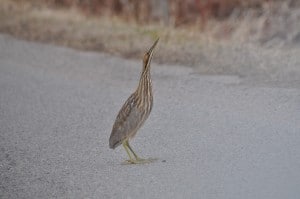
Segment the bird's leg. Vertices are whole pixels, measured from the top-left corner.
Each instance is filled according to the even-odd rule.
[[[125,141],[127,146],[134,156],[136,160],[143,160],[143,159],[138,157],[137,155],[133,150],[129,144],[128,140]]]
[[[145,159],[138,157],[138,156],[133,150],[129,144],[128,139],[127,141],[126,139],[125,144],[132,153],[133,154],[135,158],[134,162],[132,162],[130,163],[136,164],[140,164],[149,163],[154,161],[157,159]]]
[[[132,163],[136,162],[135,161],[132,157],[130,153],[131,149],[129,152],[128,145],[126,144],[128,141],[126,143],[126,140],[122,142],[122,144],[128,155],[130,159],[131,160],[129,160],[126,162]]]
[[[152,162],[156,160],[157,159],[145,159],[139,158],[135,152],[134,152],[129,144],[128,140],[124,140],[122,143],[122,144],[126,151],[130,159],[126,161],[127,163],[132,164],[143,164]],[[132,156],[133,153],[134,159]]]

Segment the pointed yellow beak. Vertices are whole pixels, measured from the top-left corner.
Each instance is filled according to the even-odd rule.
[[[153,50],[157,44],[159,40],[159,38],[157,38],[157,39],[148,51],[147,53],[150,55],[152,54]]]

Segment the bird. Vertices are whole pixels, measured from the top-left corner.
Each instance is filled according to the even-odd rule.
[[[143,64],[142,71],[140,77],[139,83],[136,89],[130,96],[126,101],[120,110],[115,120],[109,140],[109,148],[114,149],[122,144],[127,153],[130,159],[125,162],[132,164],[140,164],[147,163],[151,162],[151,159],[145,159],[141,158],[134,152],[132,148],[129,144],[129,140],[131,140],[137,133],[137,132],[142,126],[150,114],[153,106],[153,100],[152,83],[150,70],[150,66],[153,55],[154,50],[160,38],[157,38],[153,45],[150,48],[144,55],[143,60]]]

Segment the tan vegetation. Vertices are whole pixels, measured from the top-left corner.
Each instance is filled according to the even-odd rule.
[[[299,27],[300,15],[298,1],[290,0],[285,1],[257,0],[189,0],[185,1],[171,0],[167,1],[107,0],[100,1],[92,0],[5,0],[0,0],[0,32],[7,33],[23,39],[57,44],[85,50],[95,50],[130,58],[140,58],[144,50],[157,36],[161,37],[159,52],[156,56],[156,61],[163,63],[177,63],[187,65],[193,65],[198,64],[200,59],[210,52],[210,50],[227,43],[234,45],[244,43],[254,43],[266,46],[279,46],[300,41]],[[161,6],[161,2],[166,2],[165,7]]]

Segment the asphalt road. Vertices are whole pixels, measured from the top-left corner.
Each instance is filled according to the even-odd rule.
[[[71,49],[21,41],[1,35],[0,40],[0,199],[39,198],[164,198],[247,199],[299,199],[300,192],[300,87],[251,84],[236,76],[201,76],[194,72],[192,68],[176,66],[152,65],[152,76],[154,87],[154,108],[148,120],[132,142],[132,146],[141,157],[159,158],[155,163],[140,165],[121,165],[127,156],[123,148],[109,149],[108,140],[115,117],[122,104],[136,87],[141,69],[141,62],[127,60],[103,54],[76,51]]]

